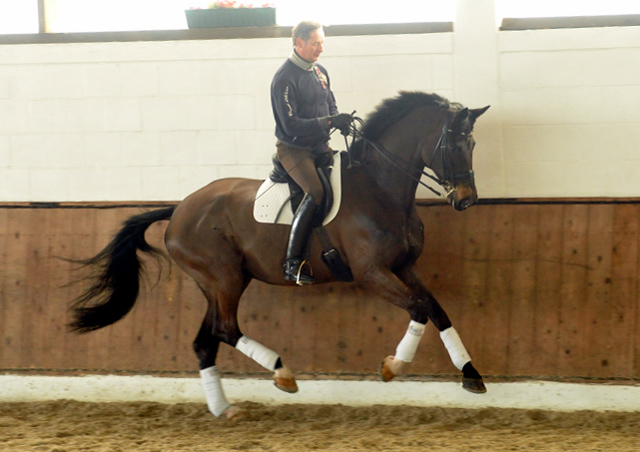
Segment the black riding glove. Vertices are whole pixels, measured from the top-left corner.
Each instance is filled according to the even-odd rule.
[[[350,128],[353,121],[353,117],[349,114],[341,113],[330,118],[330,126],[339,129],[342,135],[348,136],[350,132]]]

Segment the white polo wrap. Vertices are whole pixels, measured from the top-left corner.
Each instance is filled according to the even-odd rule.
[[[449,327],[449,328],[440,332],[440,336],[449,354],[454,365],[461,371],[465,364],[471,361],[470,356],[464,346],[457,332],[453,327]]]
[[[212,366],[212,367],[201,369],[200,372],[205,393],[208,407],[210,411],[214,416],[219,417],[230,405],[225,396],[222,388],[220,376],[217,366]]]
[[[415,355],[417,348],[425,329],[425,325],[412,320],[410,321],[408,329],[403,338],[396,348],[395,358],[405,362],[411,362]]]
[[[236,345],[236,348],[244,354],[258,363],[268,370],[275,371],[275,366],[279,358],[279,355],[256,341],[246,336],[242,336]]]

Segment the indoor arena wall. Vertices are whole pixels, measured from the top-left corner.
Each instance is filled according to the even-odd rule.
[[[612,379],[636,379],[640,377],[640,319],[638,277],[640,270],[640,203],[639,202],[501,202],[476,206],[464,212],[456,212],[449,205],[426,203],[418,208],[426,230],[426,247],[417,269],[448,313],[480,371],[489,376],[582,377]],[[138,305],[124,320],[110,327],[80,337],[66,331],[69,302],[84,286],[66,284],[84,275],[59,258],[82,259],[101,250],[122,221],[142,208],[111,205],[12,207],[0,208],[0,338],[0,369],[43,371],[75,371],[196,372],[198,363],[190,348],[205,311],[205,300],[193,282],[173,264],[163,263],[161,273],[151,259]],[[408,314],[362,289],[345,283],[299,288],[270,286],[254,281],[243,297],[238,320],[245,333],[277,351],[294,370],[314,374],[373,374],[384,356],[393,353],[407,326]],[[429,325],[408,373],[451,376],[456,373],[434,327]],[[258,372],[264,370],[231,347],[221,346],[219,364],[225,372]],[[146,235],[150,242],[161,248],[166,222],[154,224]]]

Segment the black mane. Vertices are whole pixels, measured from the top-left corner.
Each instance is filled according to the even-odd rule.
[[[436,94],[429,94],[422,92],[413,92],[401,91],[397,97],[386,99],[368,116],[362,129],[363,136],[369,140],[375,141],[381,137],[388,127],[400,120],[415,109],[422,106],[431,105],[447,108],[452,105],[447,99]]]

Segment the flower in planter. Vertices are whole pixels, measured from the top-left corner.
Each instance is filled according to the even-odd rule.
[[[209,3],[209,9],[224,8],[237,8],[241,6],[234,0],[220,0],[222,1],[218,1]]]
[[[227,9],[236,8],[234,9],[243,8],[275,8],[274,3],[270,2],[265,2],[261,4],[256,5],[252,3],[242,3],[235,0],[221,0],[214,2],[209,2],[207,6],[204,7],[200,6],[192,6],[188,9],[192,10],[205,9]]]
[[[224,8],[254,8],[258,7],[265,8],[274,8],[274,3],[266,2],[258,6],[257,6],[252,3],[240,3],[235,0],[221,0],[209,3],[209,9]]]

